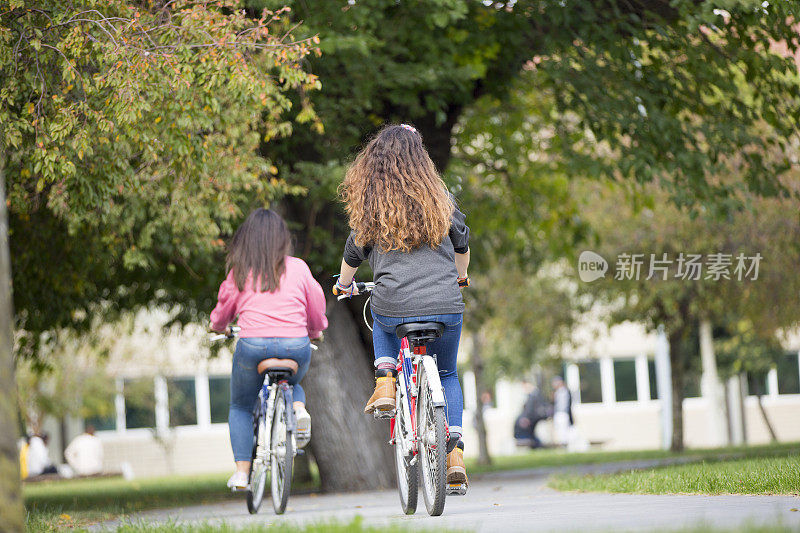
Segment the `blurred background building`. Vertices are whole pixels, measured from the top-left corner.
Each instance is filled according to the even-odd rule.
[[[51,434],[50,453],[54,464],[62,463],[62,448],[88,424],[93,425],[103,443],[105,472],[113,473],[125,472],[137,477],[191,473],[228,471],[232,460],[227,422],[232,341],[211,358],[203,327],[169,330],[165,335],[160,327],[166,315],[156,312],[137,315],[132,330],[118,339],[109,351],[107,371],[116,388],[109,416],[58,420],[47,416],[41,426]],[[601,322],[587,324],[575,332],[573,345],[563,353],[563,373],[572,397],[576,432],[594,449],[615,450],[652,449],[662,447],[661,412],[655,365],[658,337],[633,322],[609,327]],[[783,360],[764,377],[761,413],[752,377],[740,386],[737,378],[724,382],[724,409],[721,415],[701,388],[702,372],[693,374],[684,402],[684,426],[686,446],[693,447],[765,443],[771,440],[768,419],[778,441],[800,441],[800,335],[789,339]],[[495,384],[491,400],[482,400],[489,452],[492,456],[520,453],[513,436],[514,420],[520,413],[527,394],[522,382],[502,379]],[[473,372],[467,371],[462,375],[465,400],[464,428],[467,456],[476,456],[478,448],[474,418],[479,401]],[[545,445],[553,442],[552,424],[548,421],[538,424],[537,434]],[[548,376],[533,374],[545,391],[549,396]],[[462,361],[469,357],[469,343],[463,343]]]

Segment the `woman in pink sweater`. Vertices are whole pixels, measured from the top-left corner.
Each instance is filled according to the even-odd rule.
[[[305,393],[299,383],[308,370],[311,354],[310,339],[319,338],[328,324],[325,315],[325,300],[322,289],[303,260],[291,256],[291,237],[282,218],[270,209],[256,209],[236,232],[230,244],[226,265],[227,276],[220,286],[217,304],[211,314],[211,329],[219,332],[228,331],[228,324],[237,318],[241,329],[233,358],[229,418],[229,428],[236,469],[228,484],[234,490],[247,488],[252,444],[253,410],[264,378],[257,369],[260,362],[270,358],[292,359],[298,364],[298,372],[288,381],[293,385],[294,405],[297,421],[298,445],[304,445],[310,436],[310,417],[305,408]]]

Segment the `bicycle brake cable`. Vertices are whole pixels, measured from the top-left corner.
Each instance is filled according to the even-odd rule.
[[[367,299],[364,305],[362,315],[363,315],[363,319],[366,325],[371,332],[373,331],[373,327],[371,326],[370,325],[367,319],[366,311],[370,301],[371,297],[371,294]]]

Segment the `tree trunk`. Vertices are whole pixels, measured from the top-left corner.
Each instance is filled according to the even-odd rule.
[[[764,408],[762,401],[763,392],[760,380],[756,380],[756,394],[758,406],[764,422],[769,432],[771,441],[773,442],[777,441],[777,437],[774,429]]]
[[[470,357],[472,369],[475,377],[477,397],[475,413],[475,419],[478,437],[479,451],[478,463],[482,465],[490,465],[492,461],[488,449],[487,435],[483,412],[482,396],[486,389],[484,381],[484,363],[482,357],[483,344],[480,334],[476,332],[472,334],[472,351]]]
[[[746,381],[745,373],[739,373],[738,378],[739,394],[738,396],[740,407],[742,431],[742,441],[744,445],[747,445],[748,441],[745,406],[744,399],[746,395],[745,391]]]
[[[730,402],[730,385],[729,380],[725,379],[723,382],[723,392],[725,400],[724,405],[727,438],[730,445],[735,444],[734,428],[734,424]]]
[[[394,485],[395,478],[394,459],[389,444],[389,421],[374,419],[372,415],[363,414],[363,409],[374,388],[373,355],[365,346],[355,317],[346,303],[329,299],[327,307],[329,326],[319,350],[314,353],[309,371],[302,383],[307,392],[307,406],[313,418],[311,448],[318,466],[322,491],[358,491],[388,488]]]
[[[685,353],[686,348],[685,343],[686,334],[684,329],[669,332],[670,356],[670,362],[672,369],[672,406],[673,428],[670,450],[678,452],[684,450],[683,427],[683,404],[686,360]]]
[[[8,242],[8,228],[4,187],[4,182],[0,172],[0,428],[4,428],[0,433],[0,522],[3,526],[3,530],[11,533],[24,531],[25,527],[22,501],[17,443],[18,406],[16,398],[16,385],[14,379],[13,338],[13,323],[10,260]]]
[[[760,393],[757,397],[757,401],[761,415],[768,430],[770,435],[771,442],[777,442],[777,437],[775,431],[772,425],[764,408],[762,401],[762,396]]]
[[[436,113],[431,113],[418,118],[414,121],[417,128],[422,136],[427,150],[430,156],[440,173],[445,171],[451,157],[451,149],[452,129],[463,111],[463,107],[459,105],[450,105],[446,112],[446,117],[443,123],[439,123],[439,117]]]

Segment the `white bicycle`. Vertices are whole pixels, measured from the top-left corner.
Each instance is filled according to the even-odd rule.
[[[295,417],[292,398],[293,386],[287,382],[298,370],[298,364],[292,359],[269,358],[261,361],[257,367],[259,373],[266,373],[254,410],[253,444],[247,496],[247,509],[253,515],[259,511],[266,490],[267,472],[269,471],[273,507],[276,514],[284,514],[291,487],[293,460],[298,453]],[[219,334],[211,337],[211,341],[234,338],[240,330],[239,326],[231,326],[231,335]],[[316,350],[318,346],[312,345],[312,349]]]
[[[398,488],[402,508],[405,514],[415,514],[417,505],[420,470],[422,481],[422,490],[427,510],[431,516],[442,515],[447,494],[465,495],[467,484],[446,484],[446,446],[449,434],[446,418],[446,405],[444,391],[439,378],[436,355],[427,353],[427,344],[442,335],[445,325],[438,322],[415,322],[398,325],[394,333],[402,340],[398,358],[395,409],[386,411],[375,410],[375,418],[390,418],[390,444],[394,446]],[[359,294],[373,290],[374,282],[356,283]],[[366,322],[366,302],[364,310],[364,317]],[[338,299],[348,298],[341,294]]]

